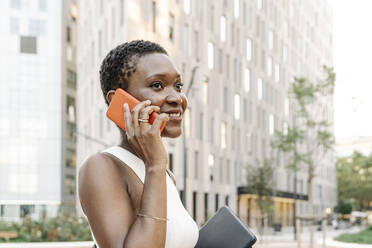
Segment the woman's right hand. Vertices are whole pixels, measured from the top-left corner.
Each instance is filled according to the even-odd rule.
[[[160,111],[160,107],[151,104],[150,100],[139,102],[130,112],[128,104],[124,104],[124,115],[126,131],[125,131],[129,143],[135,151],[138,156],[143,160],[147,168],[159,167],[165,170],[168,162],[168,154],[162,141],[160,127],[164,121],[168,121],[169,117],[167,114],[163,113],[158,115],[152,125],[147,122],[139,122],[139,119],[143,119],[148,120],[151,113]]]

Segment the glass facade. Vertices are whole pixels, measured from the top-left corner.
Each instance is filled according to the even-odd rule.
[[[37,12],[46,10],[46,1],[39,1],[41,10],[30,11],[31,5],[20,5],[21,1],[12,0],[10,7],[7,0],[0,3],[0,13],[9,20],[14,20],[9,24],[0,26],[1,39],[0,54],[0,82],[0,203],[2,211],[2,217],[12,217],[37,213],[37,204],[57,204],[61,202],[61,122],[62,107],[61,102],[61,29],[52,27],[61,27],[61,4],[57,1],[48,1],[48,12],[41,15]],[[16,28],[9,29],[9,25],[16,27],[14,19],[26,24],[27,29],[20,28],[20,34],[13,32]],[[42,16],[42,20],[36,19]]]

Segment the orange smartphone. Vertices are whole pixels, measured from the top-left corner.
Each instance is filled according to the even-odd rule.
[[[124,110],[124,104],[127,103],[129,107],[130,111],[139,103],[139,100],[138,100],[134,97],[119,87],[118,89],[116,89],[115,93],[111,101],[107,111],[105,115],[122,129],[125,131]],[[152,112],[149,117],[149,123],[152,125],[155,120],[157,116],[157,113],[153,112]],[[160,128],[160,132],[162,132],[165,126],[166,122],[163,122],[163,123]]]

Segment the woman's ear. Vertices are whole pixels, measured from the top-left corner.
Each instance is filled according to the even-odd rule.
[[[113,96],[114,96],[115,92],[115,90],[111,90],[107,92],[106,97],[107,102],[110,104],[111,101]]]

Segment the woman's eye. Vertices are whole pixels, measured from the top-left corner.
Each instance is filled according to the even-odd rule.
[[[155,82],[151,84],[151,87],[157,89],[161,89],[162,87],[162,86],[161,82]]]
[[[176,85],[176,89],[181,91],[183,89],[183,85],[185,84],[181,83],[177,83]]]

